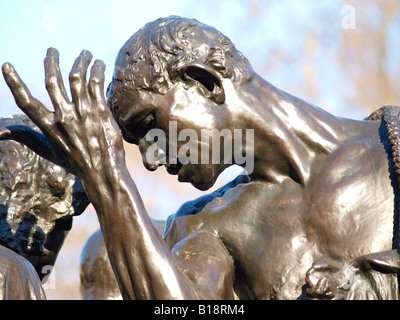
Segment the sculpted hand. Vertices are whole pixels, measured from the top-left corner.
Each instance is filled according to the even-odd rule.
[[[123,297],[133,299],[191,299],[198,298],[198,294],[191,281],[176,264],[170,249],[152,224],[136,186],[126,166],[121,133],[108,108],[103,94],[104,86],[104,73],[105,67],[102,61],[96,60],[91,69],[90,80],[86,82],[86,72],[91,59],[91,54],[84,50],[76,60],[70,74],[71,102],[67,97],[58,65],[58,52],[54,49],[49,49],[45,61],[45,77],[46,87],[54,108],[54,113],[47,110],[45,106],[33,97],[14,69],[10,64],[3,64],[4,77],[13,94],[18,105],[40,129],[42,133],[35,132],[27,127],[8,127],[0,133],[0,139],[13,139],[25,144],[42,156],[62,166],[81,179],[87,195],[96,211],[107,248],[110,261]]]
[[[379,288],[379,284],[383,284],[388,281],[386,288],[395,288],[392,282],[394,277],[397,282],[397,274],[392,274],[392,277],[387,276],[389,269],[386,265],[379,268],[382,273],[372,269],[370,257],[381,257],[383,253],[377,253],[357,258],[350,264],[344,266],[337,262],[328,258],[314,262],[311,268],[307,271],[306,278],[307,287],[306,292],[309,299],[331,300],[375,300],[379,299],[381,294],[385,297],[389,296],[393,290],[388,289],[388,293]],[[378,277],[378,282],[373,279]],[[387,268],[384,272],[385,267]]]
[[[11,91],[19,108],[30,117],[33,122],[41,129],[42,133],[37,132],[26,126],[11,126],[0,131],[0,139],[12,139],[25,144],[41,156],[61,166],[82,179],[96,173],[100,166],[105,167],[109,166],[117,160],[124,159],[124,154],[121,135],[119,129],[107,107],[104,95],[104,78],[105,64],[100,60],[96,60],[91,68],[90,79],[86,81],[87,69],[93,56],[87,51],[83,51],[76,60],[69,75],[72,100],[70,101],[66,93],[59,67],[59,57],[57,49],[49,48],[44,62],[45,68],[45,82],[47,90],[54,108],[54,112],[50,112],[42,103],[33,97],[11,64],[5,63],[2,68],[5,80]]]

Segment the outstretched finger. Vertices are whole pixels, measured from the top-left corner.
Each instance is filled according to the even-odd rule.
[[[19,108],[38,126],[42,129],[46,129],[48,124],[52,123],[54,115],[39,101],[32,96],[29,90],[25,84],[21,79],[16,71],[11,64],[5,63],[2,67],[3,76],[12,93]]]
[[[69,100],[65,89],[60,70],[59,65],[59,54],[57,50],[53,48],[49,48],[44,62],[45,72],[45,82],[46,88],[48,92],[56,112],[59,112],[60,108],[68,106]]]
[[[79,108],[81,105],[80,101],[87,99],[87,82],[86,84],[87,69],[89,65],[92,58],[92,54],[87,50],[83,50],[75,61],[70,73],[69,77],[71,92],[73,103],[77,106],[78,110],[76,111],[80,112]]]
[[[104,74],[106,66],[102,60],[95,60],[95,61],[91,69],[91,71],[88,89],[91,99],[98,102],[100,105],[105,107],[106,103],[105,104],[104,87],[105,76]]]

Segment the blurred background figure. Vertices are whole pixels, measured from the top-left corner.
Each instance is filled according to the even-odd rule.
[[[102,233],[100,229],[98,229],[89,237],[84,246],[81,254],[80,267],[80,292],[83,300],[122,300],[122,298],[118,285],[109,261]]]
[[[77,55],[84,49],[90,50],[96,59],[103,59],[107,66],[106,82],[111,80],[115,58],[120,48],[131,35],[148,22],[171,15],[178,15],[199,20],[214,27],[230,38],[235,45],[249,60],[255,71],[272,84],[337,116],[358,119],[363,119],[383,105],[400,105],[400,91],[397,83],[400,73],[400,2],[393,0],[372,1],[334,0],[312,3],[302,0],[269,0],[231,0],[211,1],[179,0],[169,1],[155,0],[150,2],[126,0],[102,1],[58,1],[44,0],[39,3],[30,1],[6,2],[0,4],[0,11],[4,13],[0,25],[0,63],[10,61],[16,68],[34,96],[51,107],[43,82],[43,70],[38,62],[42,61],[48,47],[56,47],[60,53],[61,69],[65,80]],[[168,175],[163,169],[148,173],[143,165],[140,154],[135,146],[126,145],[126,156],[131,173],[151,217],[163,221],[185,202],[204,194],[189,185],[177,182],[176,177]],[[55,288],[45,290],[49,299],[80,299],[79,254],[89,236],[99,228],[95,212],[90,206],[85,214],[77,218],[55,265],[56,277]],[[20,113],[4,81],[0,81],[0,117]],[[241,172],[241,168],[230,167],[218,180],[211,192],[224,184]]]
[[[87,240],[82,250],[80,261],[80,288],[81,298],[84,300],[123,300],[109,260],[103,236],[100,229],[97,229]],[[165,224],[163,221],[159,221],[152,219],[153,225],[162,236],[164,230]]]
[[[1,267],[0,278],[0,289],[3,299],[42,298],[42,290],[40,280],[44,282],[49,279],[52,268],[56,260],[57,256],[72,225],[73,216],[81,214],[85,210],[89,203],[80,180],[60,167],[40,157],[27,147],[14,141],[0,141],[0,263]],[[10,126],[26,125],[37,130],[37,128],[25,115],[0,118],[0,129]]]

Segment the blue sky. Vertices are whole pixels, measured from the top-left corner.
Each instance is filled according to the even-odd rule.
[[[102,1],[79,1],[75,0],[65,1],[35,0],[33,1],[3,1],[0,5],[1,18],[0,23],[0,63],[11,62],[36,97],[49,104],[43,81],[43,60],[48,47],[55,47],[59,50],[61,69],[65,79],[76,57],[82,49],[90,50],[96,58],[102,58],[107,65],[106,81],[110,80],[112,75],[114,60],[119,49],[130,36],[146,23],[160,17],[172,15],[180,15],[200,20],[217,28],[227,35],[248,58],[255,68],[268,62],[268,55],[271,47],[281,46],[282,48],[298,46],[303,40],[301,33],[304,27],[311,24],[317,27],[323,17],[319,13],[329,10],[331,16],[336,17],[336,28],[340,27],[340,17],[341,1],[324,1],[322,5],[308,5],[306,1],[299,0],[286,2],[256,0],[242,1],[214,1],[206,0],[202,1],[186,0],[164,1],[156,0],[148,1],[124,0]],[[296,72],[287,64],[279,71],[266,75],[272,83],[290,87],[291,83],[301,81]],[[0,116],[5,116],[11,113],[19,113],[2,79],[0,79]]]
[[[114,60],[119,49],[131,35],[146,23],[160,17],[172,15],[179,15],[196,18],[232,34],[232,30],[236,24],[235,17],[240,15],[243,3],[236,1],[220,1],[210,19],[209,1],[203,6],[195,1],[128,1],[124,0],[102,1],[61,1],[37,0],[35,1],[3,1],[0,5],[1,18],[0,23],[0,63],[11,62],[17,70],[32,92],[48,102],[43,85],[43,60],[48,47],[56,47],[60,53],[60,64],[65,79],[76,57],[82,49],[90,50],[96,58],[102,58],[107,65],[106,78],[110,80],[113,68]],[[3,80],[0,80],[0,117],[18,111],[12,104]],[[223,11],[229,6],[230,15],[218,14],[218,10]]]

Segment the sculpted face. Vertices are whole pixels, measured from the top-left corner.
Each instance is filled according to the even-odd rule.
[[[142,154],[144,165],[150,170],[154,170],[161,164],[148,161],[146,154],[153,143],[148,135],[149,131],[157,129],[165,133],[165,150],[158,150],[159,154],[164,152],[166,159],[164,163],[169,174],[177,174],[179,181],[192,183],[195,187],[204,190],[209,189],[214,183],[218,176],[228,165],[223,163],[212,163],[212,139],[204,139],[204,132],[214,129],[221,131],[229,126],[229,114],[225,105],[222,90],[222,80],[210,74],[210,79],[199,81],[195,79],[194,71],[190,70],[192,78],[184,72],[182,78],[173,85],[166,93],[162,94],[149,91],[127,92],[115,96],[114,105],[118,107],[118,122],[125,140],[138,145]],[[180,158],[175,158],[188,142],[193,150],[198,150],[197,163],[181,163]],[[209,161],[202,162],[200,153],[201,149],[210,155]],[[122,92],[122,84],[116,83],[114,90]],[[217,103],[212,95],[219,95]],[[197,65],[193,68],[200,69]],[[191,156],[196,156],[192,152]]]
[[[108,104],[121,130],[126,141],[139,145],[145,165],[149,170],[154,170],[163,163],[169,173],[178,175],[179,181],[192,183],[197,189],[206,190],[212,186],[220,173],[233,162],[222,161],[224,156],[232,158],[232,150],[224,147],[222,136],[232,140],[234,124],[228,100],[231,89],[227,94],[225,88],[234,88],[239,82],[249,80],[252,70],[246,59],[237,51],[229,39],[213,28],[196,21],[177,17],[156,20],[148,24],[132,36],[121,49],[116,60],[113,79],[107,90]],[[155,129],[164,134],[165,148],[159,148],[158,156],[166,155],[167,161],[149,161],[148,154],[149,148],[156,142],[160,146],[160,140],[148,139]],[[190,158],[197,161],[184,162],[180,156],[190,145]],[[219,149],[211,148],[216,138],[220,144]],[[205,131],[216,135],[207,139]],[[219,161],[213,161],[213,152],[217,154]],[[205,156],[209,157],[208,161],[200,158]]]

